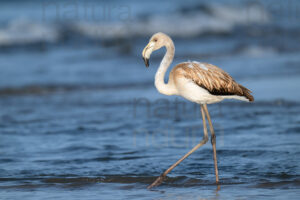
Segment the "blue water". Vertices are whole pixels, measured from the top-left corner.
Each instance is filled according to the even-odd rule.
[[[300,80],[300,29],[296,7],[300,4],[296,1],[249,2],[237,1],[163,1],[142,2],[138,1],[87,1],[52,1],[49,5],[44,1],[0,1],[0,182],[0,199],[201,199],[298,199],[300,195],[300,114],[299,90]],[[252,90],[256,101],[252,104],[229,100],[209,107],[216,133],[220,180],[219,188],[215,183],[211,144],[207,143],[172,171],[162,185],[152,190],[145,189],[161,173],[199,142],[202,137],[202,125],[199,106],[176,96],[167,97],[158,93],[153,84],[154,74],[165,51],[161,50],[151,56],[149,70],[144,67],[141,52],[151,35],[157,31],[167,32],[173,38],[176,48],[175,63],[191,60],[213,63],[231,74],[235,80]]]

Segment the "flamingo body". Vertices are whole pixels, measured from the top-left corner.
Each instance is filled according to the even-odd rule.
[[[213,156],[216,179],[216,183],[219,184],[216,147],[216,137],[207,107],[207,104],[216,103],[226,99],[235,99],[245,101],[254,101],[251,91],[245,87],[239,84],[227,73],[220,68],[211,64],[196,62],[184,62],[177,65],[170,71],[168,83],[164,83],[164,78],[168,68],[171,64],[173,60],[175,52],[175,47],[171,38],[167,35],[163,33],[156,33],[151,38],[148,44],[144,49],[142,54],[146,65],[148,68],[150,56],[152,52],[166,46],[166,52],[155,75],[155,86],[160,93],[167,95],[179,95],[190,101],[197,103],[201,105],[201,115],[202,113],[204,135],[202,141],[198,144],[157,178],[148,188],[151,188],[162,183],[167,174],[172,170],[180,163],[208,141],[208,137],[206,119],[208,120],[211,137],[211,141],[213,149]]]

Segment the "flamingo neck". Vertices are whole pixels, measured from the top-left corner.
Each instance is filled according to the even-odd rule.
[[[170,81],[166,84],[164,80],[164,79],[166,72],[173,60],[175,52],[175,48],[173,42],[171,41],[165,45],[167,50],[164,56],[156,73],[155,78],[155,85],[158,91],[163,94],[168,95],[174,95],[176,92],[176,90],[172,83],[170,83]]]

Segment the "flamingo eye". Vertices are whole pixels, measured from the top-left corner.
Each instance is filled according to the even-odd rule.
[[[154,42],[157,42],[157,39],[155,37]]]

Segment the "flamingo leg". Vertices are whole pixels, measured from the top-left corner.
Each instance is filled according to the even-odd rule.
[[[175,163],[163,173],[150,185],[146,188],[150,189],[153,187],[160,185],[164,180],[167,174],[170,172],[179,164],[185,159],[198,149],[200,147],[204,145],[208,140],[208,136],[206,123],[205,116],[204,106],[202,104],[201,107],[201,111],[203,122],[204,134],[203,138],[199,144],[198,144],[186,154]]]
[[[208,111],[206,103],[205,105],[204,103],[203,107],[209,124],[211,136],[211,142],[213,149],[214,168],[215,168],[216,184],[220,183],[219,182],[218,169],[217,161],[216,146],[216,138],[213,126],[211,120],[210,115]]]

